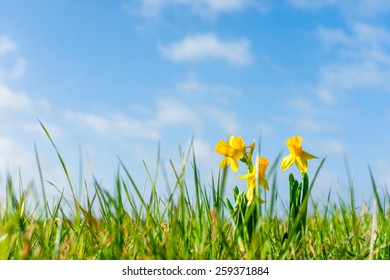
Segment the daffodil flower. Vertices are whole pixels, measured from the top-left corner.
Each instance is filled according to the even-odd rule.
[[[252,171],[253,172],[251,172],[245,175],[241,175],[237,177],[243,179],[247,179],[247,185],[248,189],[247,196],[246,196],[248,201],[250,202],[254,199],[255,195],[256,181],[257,179],[258,184],[262,186],[267,190],[269,190],[269,186],[267,181],[265,177],[265,173],[267,168],[269,164],[269,160],[261,156],[257,158],[256,163]]]
[[[245,144],[243,140],[240,136],[236,137],[232,136],[229,139],[229,143],[223,140],[220,140],[217,144],[214,151],[225,156],[225,158],[221,161],[220,166],[220,168],[224,168],[228,166],[230,164],[233,171],[236,172],[238,169],[238,163],[237,161],[242,159],[245,155]]]
[[[282,162],[280,168],[283,170],[285,170],[292,166],[294,162],[298,168],[302,173],[306,173],[308,168],[308,160],[312,159],[317,157],[306,152],[302,150],[302,146],[301,145],[302,141],[302,137],[298,136],[293,136],[286,141],[286,144],[290,152],[290,154],[282,159]]]

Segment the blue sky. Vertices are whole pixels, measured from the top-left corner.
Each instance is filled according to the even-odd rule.
[[[287,156],[285,140],[293,135],[303,136],[303,149],[321,158],[328,157],[313,195],[322,203],[329,190],[344,197],[348,192],[348,179],[342,155],[347,155],[357,195],[371,199],[371,188],[367,166],[371,167],[382,192],[390,181],[390,151],[388,145],[390,118],[390,2],[385,0],[278,0],[144,0],[98,1],[93,5],[87,1],[38,1],[2,0],[0,4],[0,168],[3,183],[7,171],[15,175],[20,169],[25,181],[38,176],[34,154],[34,142],[38,149],[45,179],[63,188],[66,183],[54,151],[39,125],[38,118],[46,125],[70,169],[72,178],[77,181],[80,149],[83,161],[85,180],[91,180],[90,169],[109,188],[113,185],[119,154],[141,186],[145,184],[146,176],[142,160],[153,170],[159,142],[161,146],[161,156],[168,168],[168,159],[179,162],[179,145],[186,151],[193,136],[196,153],[204,183],[208,186],[210,171],[217,172],[221,157],[212,150],[219,139],[227,139],[228,135],[241,135],[247,143],[257,138],[262,130],[262,154],[273,161],[280,151]],[[278,186],[282,198],[287,192],[286,173],[280,172]],[[309,172],[313,172],[321,160],[312,160]],[[233,184],[236,174],[230,174]]]

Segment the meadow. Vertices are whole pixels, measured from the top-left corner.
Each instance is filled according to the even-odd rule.
[[[252,155],[255,148],[254,144],[246,146],[237,136],[235,143],[223,141],[217,144],[216,151],[226,157],[222,158],[220,171],[208,182],[202,182],[199,175],[195,151],[191,148],[183,154],[182,163],[177,167],[170,161],[170,168],[176,181],[170,183],[168,195],[162,196],[159,192],[163,187],[159,185],[158,174],[151,174],[146,166],[150,191],[145,196],[144,187],[137,184],[123,162],[119,159],[120,166],[114,184],[116,189],[110,192],[95,179],[92,186],[86,186],[83,197],[77,197],[75,187],[70,179],[67,167],[50,135],[43,126],[53,146],[68,182],[71,199],[65,199],[64,190],[59,190],[58,200],[51,204],[46,197],[44,180],[41,175],[42,199],[32,204],[32,189],[40,187],[33,182],[25,186],[15,178],[8,177],[3,183],[6,191],[5,200],[0,206],[0,259],[7,260],[33,259],[44,260],[101,260],[144,259],[161,260],[250,260],[255,259],[278,260],[377,260],[390,259],[390,226],[387,205],[390,200],[389,194],[383,197],[378,194],[373,172],[368,169],[376,208],[365,204],[356,206],[352,182],[350,186],[350,198],[331,203],[329,193],[328,204],[319,206],[311,197],[311,191],[315,186],[315,180],[326,159],[322,159],[310,183],[306,172],[308,165],[305,159],[312,159],[302,150],[289,149],[294,157],[277,158],[266,172],[269,162],[260,159],[252,164]],[[246,165],[249,173],[241,177],[247,180],[248,189],[234,188],[234,201],[228,201],[226,193],[233,188],[227,185],[227,174],[241,161]],[[281,159],[283,170],[295,164],[302,169],[302,181],[290,176],[290,182],[275,182]],[[290,188],[290,199],[285,215],[274,210],[280,187]],[[37,153],[38,171],[42,174]],[[159,154],[156,165],[160,165]]]

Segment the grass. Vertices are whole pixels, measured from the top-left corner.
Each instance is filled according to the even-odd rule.
[[[309,201],[312,210],[308,215],[304,232],[299,235],[293,235],[286,239],[284,234],[289,230],[288,217],[278,216],[275,207],[277,196],[275,164],[267,175],[272,181],[266,203],[257,208],[259,218],[254,226],[254,232],[250,241],[242,239],[229,216],[224,201],[227,172],[223,170],[212,178],[211,182],[203,184],[199,175],[195,154],[191,148],[183,158],[181,166],[176,167],[171,160],[170,167],[175,177],[174,184],[169,184],[165,169],[158,156],[157,163],[170,190],[165,199],[158,192],[161,188],[159,174],[152,176],[145,164],[151,191],[145,196],[123,163],[119,158],[120,167],[115,180],[115,190],[111,193],[94,178],[92,189],[85,184],[85,195],[81,198],[76,196],[67,168],[56,146],[46,131],[55,150],[69,184],[71,199],[66,199],[63,191],[59,191],[58,200],[54,203],[48,203],[46,195],[44,181],[41,174],[42,199],[34,204],[30,198],[36,186],[32,183],[25,186],[20,182],[18,187],[14,179],[9,176],[5,182],[6,198],[0,208],[0,259],[12,260],[19,259],[87,259],[91,260],[110,259],[146,259],[215,260],[268,259],[272,260],[289,259],[341,260],[390,259],[390,232],[389,213],[385,207],[390,197],[380,198],[371,168],[369,170],[376,207],[364,205],[356,207],[352,182],[349,201],[330,202],[330,192],[326,206],[320,206],[315,202]],[[36,152],[38,171],[42,174],[38,154]],[[192,180],[187,179],[187,174],[191,175]]]

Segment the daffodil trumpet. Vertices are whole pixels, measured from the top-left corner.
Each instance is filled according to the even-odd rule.
[[[298,136],[293,136],[286,141],[286,144],[290,152],[290,154],[284,157],[282,160],[280,168],[283,170],[285,170],[289,168],[295,163],[297,167],[301,172],[302,174],[307,172],[308,168],[308,160],[312,159],[317,158],[317,157],[307,152],[302,150],[302,137]]]

